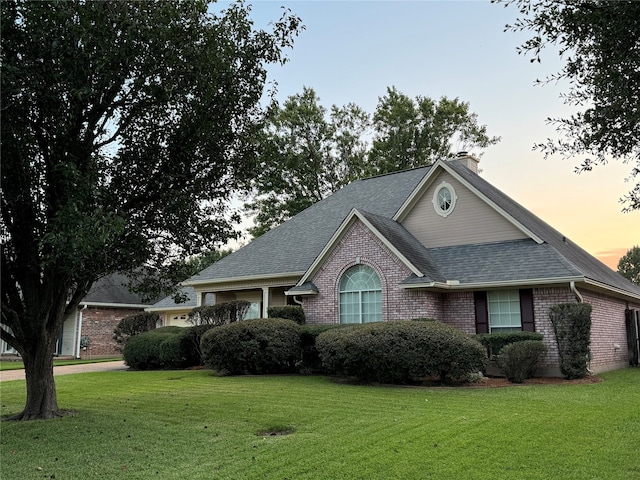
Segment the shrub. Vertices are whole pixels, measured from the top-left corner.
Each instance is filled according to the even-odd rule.
[[[143,312],[138,314],[126,317],[119,322],[114,330],[113,337],[117,344],[117,350],[122,351],[128,340],[132,336],[137,335],[156,328],[156,326],[160,320],[158,314],[147,312]]]
[[[293,305],[289,305],[285,306],[277,306],[269,307],[267,311],[269,318],[277,318],[288,319],[293,321],[300,325],[304,325],[306,321],[304,311],[302,307]]]
[[[169,326],[156,329],[131,337],[125,346],[123,353],[125,363],[132,368],[139,370],[170,369],[184,368],[199,364],[200,358],[189,336],[189,329],[175,326]]]
[[[339,329],[333,329],[322,333],[317,337],[316,345],[323,365],[329,373],[341,375],[354,376],[362,380],[389,383],[408,383],[416,379],[436,375],[444,382],[453,378],[463,378],[467,373],[483,370],[486,354],[483,346],[463,332],[451,326],[438,322],[410,321],[393,321],[351,326]]]
[[[189,314],[189,322],[194,325],[200,325],[205,324],[219,326],[243,320],[251,305],[249,301],[237,300],[220,304],[207,306],[202,306],[194,308]]]
[[[554,331],[560,359],[560,370],[567,379],[573,379],[585,377],[588,372],[588,368],[591,327],[591,305],[583,303],[566,303],[555,305],[550,308],[550,318]]]
[[[210,330],[202,336],[201,346],[204,362],[208,368],[233,374],[254,374],[283,373],[295,371],[295,366],[300,357],[300,327],[295,322],[285,319],[254,319],[221,326]]]
[[[316,341],[318,336],[325,331],[337,328],[345,327],[345,325],[337,324],[328,324],[326,325],[303,325],[300,329],[301,351],[301,359],[297,369],[301,373],[327,373],[324,368],[316,347]]]
[[[504,347],[513,343],[532,340],[539,341],[543,341],[543,335],[539,333],[533,332],[518,331],[516,332],[494,333],[486,334],[479,334],[474,337],[486,347],[488,356],[490,358],[495,355],[499,355]]]
[[[497,365],[503,372],[508,380],[513,383],[523,383],[525,379],[533,377],[537,369],[539,358],[545,354],[547,350],[547,346],[542,341],[534,340],[524,340],[506,345],[502,350],[500,355],[496,357]]]
[[[202,337],[205,333],[211,329],[216,327],[216,325],[206,324],[200,325],[195,325],[188,328],[186,333],[188,341],[190,342],[190,348],[196,353],[198,360],[198,365],[204,365],[201,347],[201,341]]]

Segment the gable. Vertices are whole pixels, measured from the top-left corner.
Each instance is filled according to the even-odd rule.
[[[409,232],[428,248],[496,242],[529,238],[523,232],[452,175],[444,170],[440,170],[432,179],[421,195],[415,199],[414,205],[403,217],[400,222]],[[454,190],[456,198],[455,205],[451,213],[446,217],[437,213],[433,204],[434,193],[439,189],[443,182],[450,185]]]

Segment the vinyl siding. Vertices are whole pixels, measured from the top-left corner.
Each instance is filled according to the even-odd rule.
[[[475,244],[527,238],[526,235],[448,173],[444,172],[434,179],[412,209],[402,221],[403,226],[422,243],[429,248],[458,245]],[[454,188],[457,198],[453,212],[448,217],[442,217],[435,212],[432,202],[434,192],[443,181],[448,183]]]

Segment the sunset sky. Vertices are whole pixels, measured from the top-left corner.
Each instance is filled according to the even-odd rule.
[[[251,1],[256,27],[267,27],[267,23],[278,19],[283,5],[300,16],[307,27],[288,54],[290,61],[283,67],[270,68],[270,79],[278,82],[278,100],[283,101],[289,96],[301,92],[304,86],[313,87],[325,107],[355,102],[371,114],[389,85],[412,97],[420,95],[436,99],[445,96],[469,102],[480,123],[488,126],[489,134],[503,137],[500,142],[484,151],[480,165],[483,177],[615,270],[619,258],[634,245],[640,245],[640,212],[622,213],[621,196],[632,188],[625,181],[632,166],[614,162],[590,172],[579,175],[573,172],[580,159],[544,158],[540,152],[532,151],[533,144],[558,135],[546,122],[547,117],[567,116],[574,110],[563,104],[560,93],[567,90],[567,84],[534,86],[534,81],[558,71],[562,64],[554,50],[543,52],[542,63],[533,63],[516,52],[516,47],[529,37],[527,33],[504,32],[504,25],[514,21],[518,12],[512,7],[508,8],[485,1]]]

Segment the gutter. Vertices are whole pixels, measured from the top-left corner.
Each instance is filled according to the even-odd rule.
[[[539,285],[562,284],[585,281],[584,277],[566,277],[564,278],[526,279],[515,281],[486,282],[461,283],[452,279],[445,282],[439,282],[419,283],[400,285],[400,288],[407,289],[436,288],[450,290],[463,290],[474,289],[499,288],[513,286]]]
[[[252,275],[248,276],[232,277],[213,279],[205,279],[189,281],[185,281],[180,285],[195,287],[199,285],[227,284],[237,282],[242,282],[259,280],[263,280],[300,277],[306,273],[306,271],[300,272],[291,272],[271,274]]]
[[[87,304],[83,304],[78,310],[79,312],[79,316],[76,347],[76,358],[79,359],[81,358],[80,348],[82,328],[83,316],[83,310],[87,308]]]

